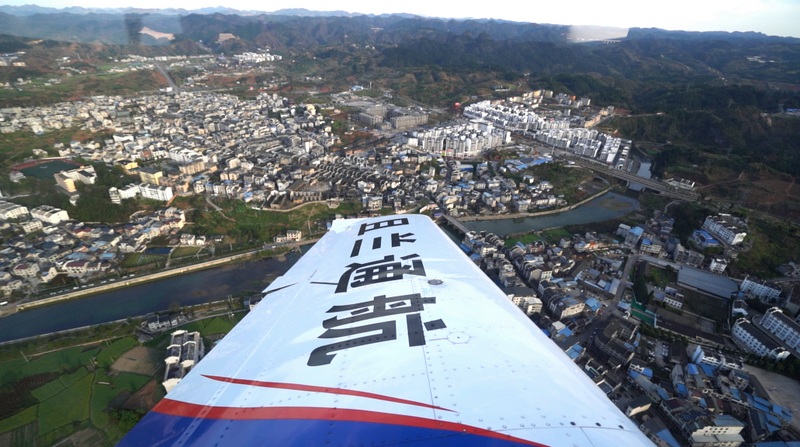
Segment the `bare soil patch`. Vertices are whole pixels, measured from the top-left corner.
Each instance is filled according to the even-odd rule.
[[[154,374],[160,366],[160,352],[155,349],[142,346],[138,346],[126,352],[115,361],[111,367],[112,372],[126,372],[150,376]]]

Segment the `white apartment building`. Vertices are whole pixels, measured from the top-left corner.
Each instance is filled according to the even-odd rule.
[[[27,207],[10,202],[0,200],[0,219],[6,220],[11,219],[15,219],[27,216],[29,212]]]
[[[134,184],[130,184],[120,189],[113,187],[109,187],[109,195],[111,199],[112,203],[120,204],[122,200],[127,199],[135,198],[139,193],[139,187]]]
[[[713,352],[708,348],[700,345],[696,345],[695,350],[692,352],[691,357],[692,362],[698,364],[705,364],[714,367],[715,369],[734,370],[742,370],[742,364],[734,358],[729,358],[718,352]]]
[[[14,276],[26,278],[32,278],[38,276],[40,270],[38,264],[29,262],[26,262],[15,265],[11,270],[11,272]]]
[[[708,216],[701,227],[722,241],[730,245],[735,245],[741,243],[747,235],[746,228],[746,222],[729,214],[720,214],[716,216]]]
[[[762,300],[776,300],[780,297],[781,290],[776,288],[770,287],[764,284],[745,278],[740,287],[740,291],[758,298]]]
[[[162,383],[167,392],[174,388],[197,363],[204,356],[205,350],[203,340],[199,332],[188,332],[184,330],[179,330],[171,333],[171,343],[167,350],[167,356],[165,360],[166,366],[164,379]]]
[[[783,342],[789,347],[796,350],[800,350],[800,324],[787,317],[778,307],[773,307],[767,311],[760,321],[761,327]]]
[[[725,270],[727,268],[728,264],[727,260],[724,258],[713,257],[711,261],[709,266],[709,270],[713,273],[718,274],[722,274]]]
[[[20,223],[20,226],[26,234],[28,234],[42,229],[43,227],[42,221],[34,219]]]
[[[144,183],[139,186],[139,190],[142,197],[159,201],[163,201],[167,202],[171,200],[174,195],[172,187],[166,186],[160,186]]]
[[[750,352],[762,357],[767,356],[774,360],[782,360],[789,356],[790,353],[776,343],[766,334],[745,319],[738,319],[734,325],[731,333],[735,341]]]
[[[57,225],[62,222],[69,220],[69,217],[67,211],[47,205],[41,205],[41,206],[34,208],[30,211],[31,217],[52,225]]]
[[[744,443],[744,439],[740,434],[746,425],[732,416],[723,414],[713,416],[711,423],[697,425],[704,425],[691,432],[689,439],[692,447],[706,446],[723,447],[737,447]]]
[[[64,264],[63,268],[67,272],[68,276],[81,276],[87,273],[89,268],[89,262],[81,260],[77,260],[75,261],[70,261]]]

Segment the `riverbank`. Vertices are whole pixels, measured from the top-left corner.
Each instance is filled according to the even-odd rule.
[[[502,238],[511,235],[516,235],[573,225],[580,225],[606,221],[622,217],[639,210],[641,206],[637,200],[608,190],[593,195],[572,206],[528,215],[505,215],[501,217],[483,220],[479,219],[468,220],[459,218],[460,223],[469,230],[478,232],[483,231],[490,232]]]
[[[598,198],[611,191],[612,187],[608,187],[593,195],[575,204],[560,208],[531,213],[523,213],[501,214],[493,215],[471,216],[460,216],[456,218],[462,222],[483,221],[513,219],[520,219],[545,216],[557,214],[573,210],[589,202]]]
[[[271,257],[257,256],[203,269],[155,279],[151,278],[140,283],[103,292],[60,301],[47,305],[30,308],[23,312],[16,312],[0,319],[0,343],[50,333],[144,316],[174,308],[198,305],[225,299],[231,296],[256,296],[278,277],[284,274],[300,258],[300,254],[293,251],[283,256]]]
[[[19,304],[6,310],[1,316],[8,315],[38,307],[45,306],[109,291],[141,284],[148,282],[211,268],[255,257],[263,253],[265,249],[256,249],[244,253],[223,257],[185,266],[174,268],[137,277],[128,278],[124,280],[111,282],[90,288],[75,291],[55,296]],[[315,243],[319,239],[312,239],[285,245],[291,249],[300,246]]]

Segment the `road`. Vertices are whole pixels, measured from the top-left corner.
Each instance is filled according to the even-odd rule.
[[[179,92],[179,88],[165,67],[161,63],[156,63],[155,65],[159,72],[164,76],[172,90],[172,92],[177,93]]]
[[[656,191],[663,195],[682,200],[693,202],[699,198],[699,194],[693,191],[679,189],[660,181],[641,177],[623,170],[610,168],[602,163],[579,157],[564,152],[564,155],[577,165],[630,182],[634,182],[642,185],[649,189]]]

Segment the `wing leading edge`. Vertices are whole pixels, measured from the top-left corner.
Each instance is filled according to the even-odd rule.
[[[653,445],[547,337],[424,215],[397,216],[340,221],[288,271],[265,290],[265,298],[118,444],[122,446],[159,445],[258,445],[303,446],[315,445],[514,446],[624,446]]]

